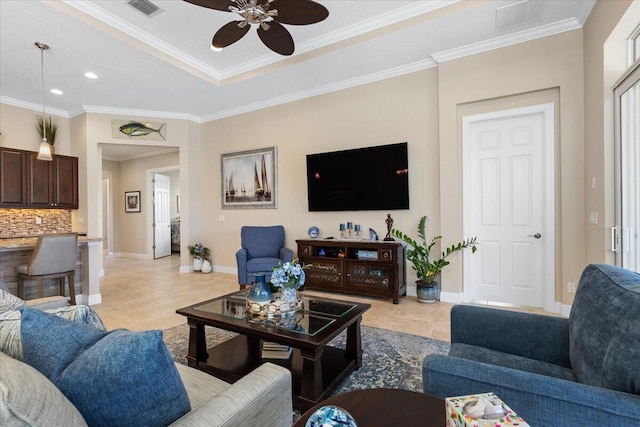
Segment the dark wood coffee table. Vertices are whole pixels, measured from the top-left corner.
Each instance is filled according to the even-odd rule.
[[[291,316],[275,319],[266,319],[248,314],[245,309],[245,300],[248,290],[230,294],[177,310],[179,314],[186,316],[190,327],[188,365],[209,373],[228,382],[235,382],[266,361],[287,367],[292,373],[293,405],[305,410],[326,398],[350,372],[362,366],[362,351],[360,325],[363,313],[370,308],[369,304],[313,297],[304,298],[304,309]],[[261,358],[262,339],[293,347],[292,358],[282,360]],[[211,326],[238,333],[240,335],[207,349],[205,337],[205,325]],[[346,349],[341,349],[326,345],[334,338],[346,329]]]
[[[304,427],[309,418],[318,408],[328,405],[333,405],[341,407],[348,411],[354,418],[358,426],[374,427],[378,426],[383,427],[393,426],[412,427],[445,427],[445,401],[427,394],[411,391],[396,389],[367,389],[348,392],[331,397],[310,408],[294,425],[294,427]]]

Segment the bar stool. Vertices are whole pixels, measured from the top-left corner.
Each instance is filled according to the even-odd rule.
[[[37,281],[37,297],[42,297],[42,280],[47,279],[58,279],[60,296],[64,296],[65,280],[68,276],[70,304],[75,305],[75,288],[74,279],[77,256],[77,233],[66,233],[62,234],[50,234],[40,235],[33,253],[28,264],[18,265],[16,269],[17,273],[17,293],[19,297],[24,299],[24,280]]]

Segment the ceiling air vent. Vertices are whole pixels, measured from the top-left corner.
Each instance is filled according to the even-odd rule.
[[[501,31],[506,30],[526,24],[538,21],[542,18],[546,2],[525,0],[502,7],[496,9],[496,31]]]
[[[130,0],[126,3],[143,13],[147,16],[150,17],[155,15],[162,11],[159,7],[147,0]]]

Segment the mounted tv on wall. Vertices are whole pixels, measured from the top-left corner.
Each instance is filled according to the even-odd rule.
[[[306,155],[307,165],[308,211],[346,211],[369,210],[392,210],[409,209],[409,196],[408,159],[407,142],[394,144]]]

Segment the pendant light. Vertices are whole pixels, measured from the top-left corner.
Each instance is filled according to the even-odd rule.
[[[39,42],[35,42],[35,46],[40,49],[41,53],[41,69],[42,91],[43,101],[42,106],[43,110],[42,117],[44,123],[46,123],[45,106],[45,93],[44,72],[44,68],[43,55],[44,51],[49,49],[49,45]],[[37,158],[39,160],[51,161],[53,160],[51,151],[51,147],[47,140],[46,135],[46,128],[47,127],[43,126],[43,136],[42,141],[40,144],[39,152]]]

